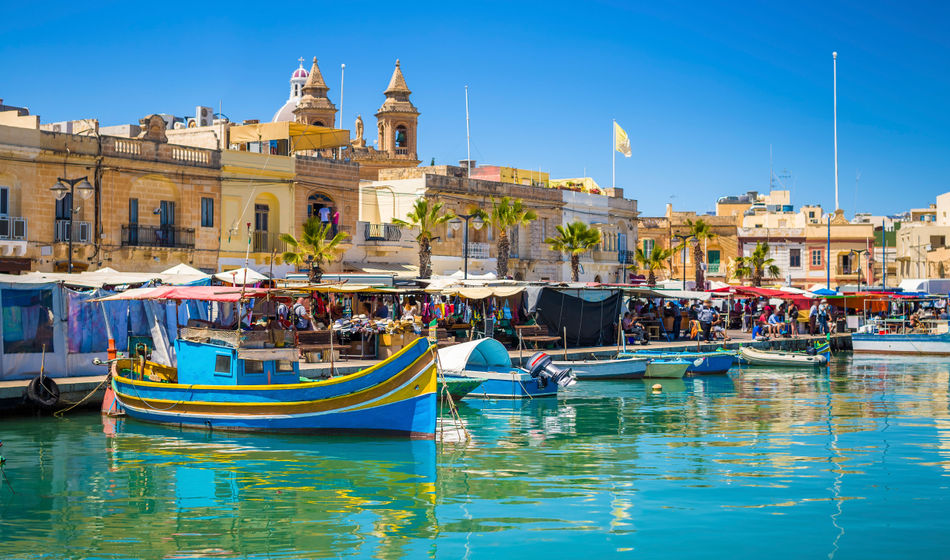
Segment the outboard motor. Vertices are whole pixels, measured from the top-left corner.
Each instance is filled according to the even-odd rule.
[[[567,388],[574,384],[576,380],[570,368],[561,368],[552,364],[552,358],[544,352],[537,352],[531,356],[526,365],[526,367],[532,378],[536,378],[539,388],[544,389],[549,381],[556,383],[561,388]]]

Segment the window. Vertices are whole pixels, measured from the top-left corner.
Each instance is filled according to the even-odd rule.
[[[402,148],[407,147],[408,143],[407,136],[407,130],[405,126],[400,125],[396,128],[395,135],[395,148]]]
[[[159,214],[160,212],[160,224],[163,226],[170,226],[175,224],[175,202],[162,200],[160,203]]]
[[[810,219],[814,219],[815,217],[815,212],[813,211],[809,211],[808,214],[808,216]]]
[[[139,220],[138,209],[138,198],[129,198],[129,224],[137,224]]]
[[[818,267],[822,266],[822,251],[819,249],[813,249],[811,252],[811,266]]]
[[[647,256],[651,254],[655,245],[655,240],[651,239],[643,239],[643,253]]]
[[[269,231],[269,206],[265,204],[255,204],[255,231],[265,232]]]
[[[201,200],[201,227],[214,227],[214,207],[212,198],[203,197]]]
[[[264,362],[260,360],[244,360],[244,370],[246,374],[264,374]]]
[[[230,374],[231,366],[231,359],[230,355],[224,355],[220,354],[216,355],[215,364],[215,373],[219,373]]]
[[[67,193],[63,199],[56,201],[56,212],[55,219],[60,220],[67,220],[71,218],[72,200],[71,193]]]
[[[0,216],[7,216],[9,213],[9,187],[0,187]]]
[[[801,249],[789,249],[789,268],[801,268]]]
[[[853,272],[852,269],[851,254],[845,254],[840,256],[841,262],[841,274],[850,274]]]
[[[290,360],[278,360],[277,363],[277,368],[276,368],[278,372],[290,372],[294,371],[293,364]]]

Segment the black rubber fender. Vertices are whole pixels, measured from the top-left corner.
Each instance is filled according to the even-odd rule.
[[[59,402],[60,396],[60,390],[56,382],[50,376],[37,376],[31,380],[27,387],[26,394],[27,400],[43,408],[52,408]]]

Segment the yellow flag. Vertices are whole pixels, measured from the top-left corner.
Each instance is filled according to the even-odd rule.
[[[614,146],[615,150],[621,153],[626,157],[631,157],[632,154],[629,139],[626,132],[614,121]]]

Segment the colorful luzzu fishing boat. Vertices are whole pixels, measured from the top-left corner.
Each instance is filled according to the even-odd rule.
[[[293,345],[293,332],[277,330],[243,331],[184,326],[175,341],[176,367],[163,366],[139,356],[112,361],[112,387],[118,407],[130,417],[145,421],[216,430],[267,431],[358,432],[398,435],[429,439],[435,436],[437,407],[435,354],[427,339],[419,338],[385,361],[359,372],[323,380],[300,382],[298,351]],[[266,295],[266,291],[203,287],[199,290],[191,287],[177,287],[117,296],[105,299],[152,299],[236,302]]]

